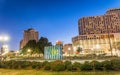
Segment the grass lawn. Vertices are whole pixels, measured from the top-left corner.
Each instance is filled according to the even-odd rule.
[[[30,70],[16,70],[4,69],[0,69],[0,75],[120,75],[120,72],[50,72],[44,71]]]

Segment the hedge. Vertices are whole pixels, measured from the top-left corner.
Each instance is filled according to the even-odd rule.
[[[22,61],[12,61],[14,60],[8,61],[0,61],[0,68],[13,69],[35,69],[39,70],[41,69],[49,71],[109,71],[113,70],[114,71],[120,71],[120,60],[118,59],[115,59],[111,60],[106,60],[102,62],[94,61],[90,62],[86,61],[86,62],[82,64],[78,62],[72,63],[70,61],[66,61],[64,62],[60,60],[55,61],[51,62],[46,61],[42,62],[38,62]]]

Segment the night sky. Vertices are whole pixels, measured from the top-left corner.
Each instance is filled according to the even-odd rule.
[[[66,43],[71,43],[71,38],[78,35],[78,19],[79,19],[85,16],[94,16],[101,15],[105,14],[106,10],[110,8],[120,8],[120,0],[0,0],[0,35],[6,34],[6,35],[10,36],[10,40],[8,42],[10,49],[11,50],[18,50],[19,48],[19,43],[20,41],[23,37],[23,31],[31,27],[32,27],[38,31],[39,31],[40,36],[39,37],[43,36],[48,38],[54,45],[57,39],[63,41],[64,45]],[[1,46],[1,41],[0,43],[0,48]]]

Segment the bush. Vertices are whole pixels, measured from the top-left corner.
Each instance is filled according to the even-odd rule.
[[[42,63],[40,62],[32,62],[32,65],[31,65],[33,69],[38,69],[42,68]]]
[[[39,62],[35,62],[23,61],[12,61],[14,60],[8,61],[0,61],[0,68],[16,69],[39,69],[43,68],[44,70],[55,71],[66,71],[64,70],[71,71],[81,71],[79,70],[84,71],[98,70],[102,71],[100,70],[107,70],[105,71],[109,70],[113,70],[118,71],[120,70],[120,59],[118,60],[119,59],[114,59],[109,61],[107,60],[102,62],[94,61],[90,62],[86,62],[83,64],[78,63],[80,62],[76,62],[72,64],[70,61],[66,61],[64,62],[59,60],[57,61],[52,62],[44,61],[43,63]]]
[[[44,70],[51,70],[51,68],[50,64],[47,64],[44,68]]]
[[[46,65],[50,63],[48,61],[44,61],[42,64],[42,67],[46,66]]]
[[[102,64],[100,62],[96,61],[93,61],[91,62],[92,70],[103,70]]]
[[[7,66],[5,62],[0,62],[0,68],[7,68]]]
[[[66,69],[69,71],[72,71],[72,64],[68,64],[70,65],[67,65]]]
[[[22,61],[20,66],[21,66],[22,69],[26,69],[30,67],[31,67],[31,62],[27,61]]]
[[[69,71],[73,70],[72,69],[72,66],[70,65],[72,65],[70,61],[66,61],[64,62],[65,68],[66,69]]]
[[[120,59],[118,60],[119,59],[114,59],[110,61],[112,66],[112,69],[116,71],[119,70],[120,70]]]
[[[55,65],[52,70],[55,71],[64,71],[65,69],[65,65],[62,63]]]
[[[88,71],[92,70],[92,67],[90,63],[86,61],[85,63],[81,65],[81,70],[84,71]]]
[[[112,65],[110,61],[106,60],[107,61],[104,61],[101,63],[103,67],[103,70],[113,70]]]
[[[50,64],[52,64],[51,67],[52,71],[64,71],[65,69],[65,64],[61,61],[57,60],[59,61],[55,61]],[[54,64],[54,65],[53,66],[53,64]]]
[[[79,62],[75,62],[72,67],[72,70],[75,71],[79,71],[81,66],[81,65]]]

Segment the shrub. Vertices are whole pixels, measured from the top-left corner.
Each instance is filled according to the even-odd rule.
[[[55,61],[51,63],[52,65],[51,64],[52,71],[64,71],[65,70],[65,66],[63,62],[59,60],[57,61]],[[53,64],[54,64],[54,65],[53,66]]]
[[[42,63],[40,62],[33,62],[31,63],[32,65],[33,70],[34,69],[38,69],[42,68]]]
[[[36,66],[37,62],[33,62],[32,64],[32,68],[35,69],[37,68],[37,64]]]
[[[104,61],[101,63],[103,67],[104,70],[113,70],[112,65],[110,61],[106,60],[107,61]]]
[[[5,62],[0,62],[0,68],[6,68],[7,67]]]
[[[50,63],[48,61],[44,61],[42,64],[42,67],[46,66],[46,65]]]
[[[45,70],[60,71],[66,71],[64,70],[73,71],[81,71],[79,70],[83,71],[98,70],[113,70],[117,71],[120,70],[120,59],[118,60],[119,59],[114,59],[110,61],[107,60],[102,62],[94,61],[90,62],[86,62],[83,64],[78,63],[80,62],[76,62],[72,64],[70,61],[66,61],[64,62],[59,60],[57,61],[52,62],[44,61],[43,63],[39,62],[35,62],[23,61],[12,61],[14,60],[8,61],[0,61],[0,68],[16,69],[32,69],[30,68],[34,69],[38,69],[43,68]]]
[[[120,70],[120,60],[118,59],[114,59],[110,61],[112,66],[112,69],[118,71],[116,70]]]
[[[81,65],[81,70],[84,71],[88,71],[92,70],[92,67],[90,63],[86,61],[85,63]]]
[[[54,71],[64,71],[65,69],[65,65],[62,63],[58,63],[60,64],[56,64],[52,69]]]
[[[72,71],[72,64],[68,64],[70,65],[67,65],[66,69],[69,71]]]
[[[25,69],[29,67],[31,67],[31,62],[27,61],[22,61],[21,64],[22,62],[21,67],[21,68]]]
[[[77,71],[78,70],[79,72],[81,65],[79,62],[75,62],[72,67],[73,72],[74,71]]]
[[[45,65],[44,70],[51,70],[51,66],[52,65],[49,64]]]
[[[65,69],[69,70],[68,71],[72,69],[72,67],[70,69],[71,64],[72,66],[71,62],[72,61],[66,61],[64,62],[65,66]]]
[[[102,64],[100,62],[96,61],[93,61],[90,63],[92,67],[92,70],[103,70]]]

